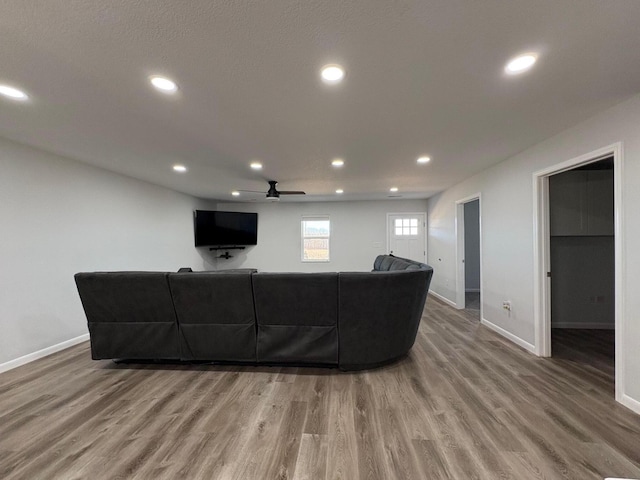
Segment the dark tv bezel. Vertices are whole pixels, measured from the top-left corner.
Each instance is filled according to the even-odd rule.
[[[232,246],[253,246],[257,245],[258,235],[258,216],[257,212],[236,212],[213,210],[200,210],[198,209],[193,211],[194,241],[195,247]],[[252,216],[255,220],[255,243],[199,243],[198,239],[197,216],[199,212],[210,213],[217,213],[247,216]]]

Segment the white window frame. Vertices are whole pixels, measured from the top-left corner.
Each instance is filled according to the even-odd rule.
[[[300,222],[301,232],[301,262],[306,263],[329,263],[331,258],[331,231],[332,229],[330,215],[303,215]],[[324,239],[328,238],[328,259],[305,259],[305,239]],[[305,231],[304,226],[307,221],[329,221],[329,233],[328,237],[325,236],[305,236]]]

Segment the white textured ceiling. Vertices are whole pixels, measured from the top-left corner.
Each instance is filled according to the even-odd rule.
[[[307,190],[307,200],[336,199],[335,188],[345,189],[344,199],[386,198],[393,184],[405,198],[424,198],[480,171],[640,91],[640,0],[436,0],[406,1],[370,0],[245,1],[237,0],[111,0],[104,2],[81,0],[0,0],[0,82],[20,86],[33,97],[27,105],[0,98],[0,136],[200,197],[230,200],[232,189],[264,190],[266,179],[277,179],[282,190]],[[519,77],[505,77],[502,67],[511,56],[527,51],[539,51],[539,62],[533,70]],[[340,63],[348,70],[344,83],[334,88],[320,83],[319,68],[326,63]],[[151,90],[146,78],[155,73],[175,78],[181,91],[173,98]],[[173,163],[185,163],[190,171],[182,176],[170,170]],[[257,158],[266,165],[262,172],[251,171],[247,164]],[[345,158],[346,166],[337,171],[328,164],[335,157]],[[415,160],[424,153],[434,158],[430,164],[420,167]]]

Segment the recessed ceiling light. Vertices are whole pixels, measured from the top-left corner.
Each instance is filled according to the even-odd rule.
[[[336,194],[343,194],[344,192],[344,190],[342,189],[337,189],[336,192]]]
[[[178,88],[177,84],[173,81],[165,77],[159,76],[152,76],[149,80],[154,87],[158,90],[164,93],[171,94],[177,92]]]
[[[417,159],[417,163],[421,164],[425,164],[429,162],[431,160],[429,156],[422,156]]]
[[[505,72],[508,74],[513,75],[522,73],[528,70],[536,63],[537,59],[537,55],[532,53],[528,53],[517,57],[509,61],[505,67]]]
[[[264,167],[263,166],[260,162],[252,162],[250,165],[251,168],[255,170],[260,170]]]
[[[339,83],[344,79],[345,73],[344,69],[340,65],[334,64],[329,64],[322,67],[321,74],[322,79],[325,83],[330,84],[335,84]]]
[[[335,167],[340,167],[344,165],[344,160],[337,158],[333,160],[332,159],[331,165]]]
[[[231,192],[232,196],[239,196],[240,194],[240,192],[238,191],[233,191]]]
[[[0,94],[11,99],[15,100],[24,101],[29,99],[28,95],[24,92],[16,88],[6,85],[0,85]]]
[[[390,190],[390,192],[398,192],[398,188],[396,187],[391,187]]]
[[[182,173],[186,172],[187,170],[186,166],[179,164],[177,164],[173,166],[173,170],[177,172]]]

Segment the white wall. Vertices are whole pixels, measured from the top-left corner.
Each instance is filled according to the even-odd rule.
[[[207,267],[193,245],[192,210],[202,204],[196,199],[156,186],[0,139],[0,224],[1,228],[0,273],[0,368],[21,357],[69,340],[87,333],[86,319],[82,310],[73,277],[76,272],[107,270],[176,270],[183,265],[201,269]]]
[[[375,257],[386,252],[386,213],[426,212],[426,200],[390,200],[386,201],[330,202],[316,203],[218,203],[218,210],[229,211],[258,212],[258,245],[241,252],[229,251],[237,257],[228,260],[218,259],[217,269],[248,267],[266,271],[290,271],[303,272],[326,271],[366,271],[372,268]],[[330,263],[302,263],[301,258],[301,220],[303,215],[316,215],[319,214],[330,214],[331,226]]]
[[[622,238],[626,268],[622,288],[625,304],[623,313],[626,322],[624,372],[625,394],[640,412],[640,350],[636,347],[640,334],[640,294],[640,249],[634,247],[640,237],[640,215],[637,208],[640,203],[640,94],[471,178],[429,199],[429,261],[439,273],[433,280],[431,289],[455,302],[455,201],[478,192],[482,192],[482,230],[483,306],[484,318],[509,334],[522,340],[521,344],[534,344],[533,294],[533,172],[599,149],[617,142],[623,142],[624,167],[623,184]],[[501,301],[507,299],[512,301],[511,316],[501,308]]]

